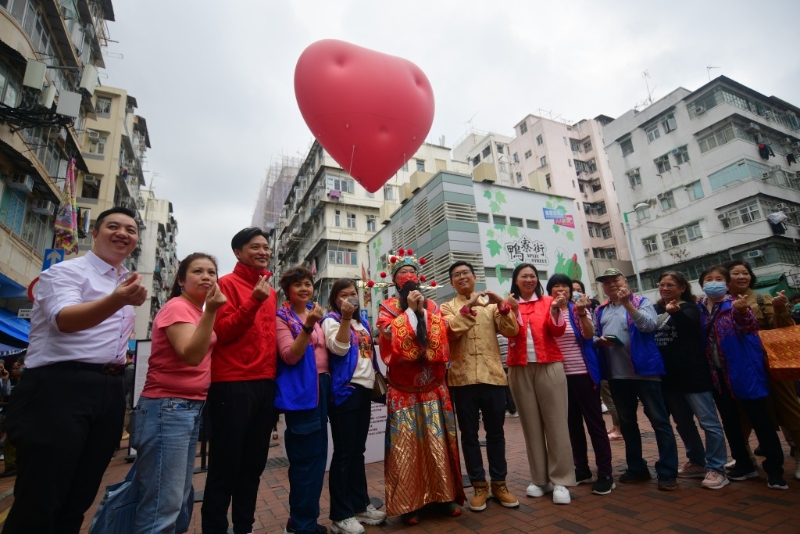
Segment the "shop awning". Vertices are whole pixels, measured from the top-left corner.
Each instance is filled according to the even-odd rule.
[[[30,324],[27,320],[18,318],[16,314],[5,308],[0,308],[0,332],[1,332],[27,344],[29,340]]]
[[[27,291],[26,287],[21,285],[12,279],[0,272],[0,298],[25,298],[27,295]]]
[[[783,290],[788,293],[790,289],[786,277],[785,273],[777,273],[774,274],[759,276],[754,288],[760,293],[767,293],[773,296],[777,295],[779,291]]]
[[[26,351],[28,348],[20,348],[11,346],[6,344],[0,343],[0,358],[11,356],[18,355]]]

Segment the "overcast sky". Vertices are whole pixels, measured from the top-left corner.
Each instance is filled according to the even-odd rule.
[[[436,99],[435,117],[428,140],[436,143],[443,134],[450,148],[471,127],[513,136],[513,126],[529,112],[575,122],[602,114],[617,117],[647,98],[644,70],[655,101],[681,85],[692,91],[708,81],[707,66],[714,66],[711,77],[723,74],[762,93],[800,104],[800,72],[796,25],[800,12],[800,1],[776,0],[764,6],[751,1],[572,1],[567,2],[440,0],[390,2],[318,0],[285,2],[258,0],[206,1],[150,0],[114,1],[116,22],[109,22],[110,38],[102,84],[125,88],[139,103],[138,113],[146,118],[152,144],[146,166],[157,197],[171,199],[179,225],[178,248],[180,258],[194,251],[210,252],[219,258],[221,274],[231,271],[235,262],[229,246],[233,234],[250,223],[257,193],[271,161],[284,155],[304,157],[313,139],[297,107],[293,85],[294,66],[303,49],[319,39],[336,38],[415,62],[430,79]]]

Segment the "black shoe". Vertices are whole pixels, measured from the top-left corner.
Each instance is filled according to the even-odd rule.
[[[772,476],[772,475],[768,477],[768,485],[767,483],[768,488],[773,489],[784,490],[788,490],[789,488],[783,477],[779,476]]]
[[[648,470],[637,472],[626,470],[623,474],[619,476],[619,481],[625,483],[645,481],[649,481],[653,478]]]
[[[765,456],[767,455],[765,455],[760,447],[760,445],[753,450],[753,454],[756,456],[766,457]]]
[[[745,480],[749,478],[754,478],[759,476],[755,467],[747,467],[741,468],[737,466],[733,466],[735,467],[728,471],[727,475],[730,480],[741,481]]]
[[[587,471],[583,472],[577,470],[575,471],[576,483],[579,485],[583,483],[590,483],[594,481],[593,475],[592,475],[591,471]]]
[[[284,531],[284,534],[292,534],[296,532],[295,528],[291,519],[291,518],[287,520],[287,524]],[[327,534],[328,530],[325,526],[317,524],[316,531],[319,534]]]
[[[605,495],[609,494],[612,490],[616,488],[613,477],[611,476],[598,475],[597,480],[592,486],[592,493],[598,495]]]
[[[0,478],[4,478],[14,476],[17,474],[17,469],[13,468],[0,473]]]
[[[673,491],[679,489],[677,484],[676,479],[658,479],[658,490],[665,491]]]

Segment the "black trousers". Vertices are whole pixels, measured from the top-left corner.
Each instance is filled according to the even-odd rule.
[[[232,502],[232,521],[235,534],[251,533],[255,517],[255,507],[260,478],[265,468],[268,455],[270,436],[276,421],[274,403],[276,385],[273,380],[261,380],[212,383],[209,389],[207,402],[210,436],[209,464],[202,508],[202,533],[207,534],[225,534],[228,529],[227,511]]]
[[[21,534],[78,533],[84,520],[84,515],[95,499],[104,473],[121,439],[125,405],[122,375],[113,376],[93,370],[45,367],[26,369],[13,393],[8,412],[8,436],[17,448],[17,476],[14,491],[15,499],[4,526],[3,534]]]
[[[762,465],[769,476],[782,477],[784,473],[783,465],[784,457],[774,422],[770,418],[767,408],[767,397],[749,400],[739,399],[739,405],[732,397],[722,370],[718,369],[720,392],[714,392],[714,400],[719,412],[724,432],[730,449],[731,455],[736,461],[736,467],[744,469],[755,469],[751,461],[748,447],[743,434],[740,413],[738,407],[740,405],[755,431],[762,451],[766,457]]]
[[[486,447],[491,481],[505,481],[507,474],[507,464],[505,454],[504,424],[506,399],[504,386],[485,384],[476,384],[463,386],[450,386],[450,393],[455,407],[461,438],[461,445],[467,472],[471,482],[486,482],[486,476],[478,437],[479,423],[479,413],[481,414],[486,434]]]

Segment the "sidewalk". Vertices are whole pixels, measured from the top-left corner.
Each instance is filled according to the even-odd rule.
[[[539,499],[525,497],[525,490],[530,481],[526,455],[519,419],[506,419],[506,430],[509,490],[522,502],[518,509],[505,509],[492,500],[484,512],[474,513],[465,508],[459,518],[425,517],[419,526],[405,527],[396,516],[380,527],[366,527],[367,533],[391,532],[446,533],[476,532],[487,533],[545,533],[568,532],[581,534],[590,532],[609,533],[671,532],[684,533],[729,533],[769,532],[775,534],[800,532],[800,481],[794,479],[795,460],[787,456],[785,466],[789,491],[767,489],[765,475],[762,470],[758,479],[732,483],[719,491],[705,490],[700,487],[701,479],[679,479],[678,491],[662,492],[657,490],[655,481],[633,484],[617,483],[617,489],[607,496],[591,495],[591,485],[584,484],[571,489],[572,503],[568,505],[554,505],[549,495]],[[288,491],[287,464],[283,450],[280,446],[271,448],[268,465],[263,475],[256,510],[255,533],[282,533],[288,517]],[[94,505],[89,511],[82,532],[87,532],[94,511],[102,496],[105,485],[122,480],[130,466],[124,459],[126,450],[120,450],[111,462]],[[640,408],[639,419],[643,432],[644,456],[653,473],[653,464],[657,455],[653,433]],[[383,499],[384,483],[382,462],[367,465],[370,495]],[[611,443],[615,478],[624,470],[624,442],[615,441]],[[327,479],[321,500],[320,524],[330,528]],[[195,505],[190,533],[200,534],[200,503]],[[10,495],[0,500],[0,525],[14,497]],[[13,485],[13,478],[0,480],[0,495],[5,495]],[[197,474],[195,478],[195,490],[202,490],[206,474]],[[682,444],[679,439],[680,462],[684,461]],[[473,490],[466,488],[468,499]]]

